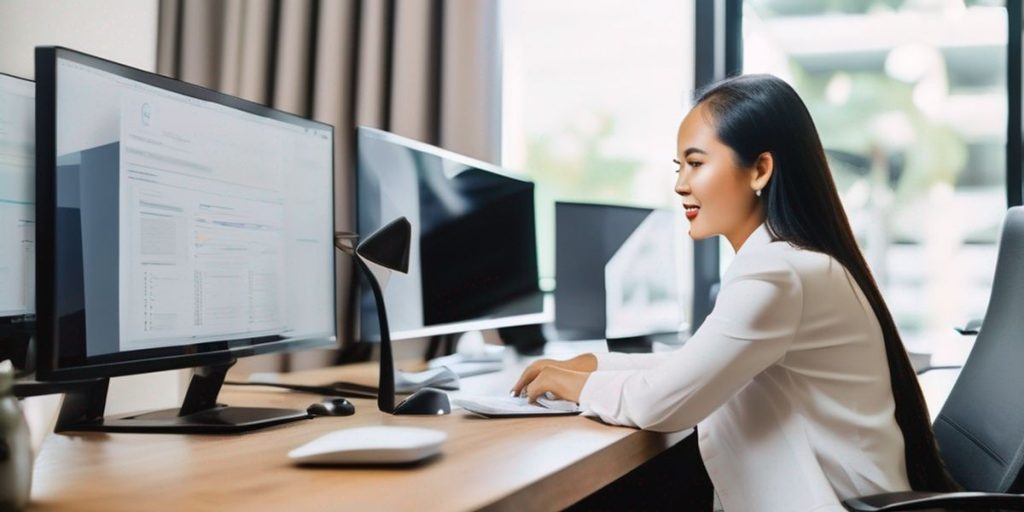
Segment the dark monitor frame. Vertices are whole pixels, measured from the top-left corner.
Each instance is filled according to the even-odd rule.
[[[474,319],[430,325],[419,328],[399,331],[391,330],[390,335],[392,340],[412,339],[426,337],[454,335],[476,330],[499,329],[545,324],[553,321],[554,315],[540,287],[540,281],[538,277],[537,292],[544,302],[540,312],[517,315]],[[523,176],[516,176],[499,166],[475,159],[422,142],[379,129],[359,125],[356,132],[356,157],[352,163],[356,168],[353,174],[357,205],[355,215],[355,225],[359,227],[360,219],[358,203],[359,180],[358,161],[360,138],[369,137],[472,167],[501,176],[517,180],[523,180]],[[360,297],[363,291],[357,284],[354,296],[354,310],[359,312]],[[364,340],[359,328],[356,332],[359,342],[378,343],[378,340]],[[536,234],[536,217],[532,220]],[[535,259],[539,257],[535,250]]]
[[[66,381],[100,378],[204,366],[221,366],[233,364],[237,358],[265,353],[291,351],[335,345],[337,337],[337,322],[331,323],[335,332],[333,336],[290,339],[268,336],[209,342],[134,351],[73,361],[62,358],[58,345],[60,335],[56,305],[55,271],[56,225],[56,86],[58,58],[63,58],[151,86],[269,118],[301,126],[330,131],[333,146],[335,131],[333,126],[308,119],[209,89],[62,47],[37,47],[35,52],[36,90],[37,164],[36,179],[37,210],[36,259],[38,366],[37,379],[53,381]],[[333,191],[336,157],[332,151],[331,187]],[[331,310],[336,312],[337,298],[335,293]],[[336,280],[336,265],[332,264],[332,280]],[[332,233],[335,227],[332,215]]]
[[[11,359],[18,375],[29,374],[35,370],[34,342],[33,337],[36,331],[36,312],[13,315],[0,316],[0,360]],[[0,72],[0,79],[11,79],[33,85],[35,81],[11,74]]]

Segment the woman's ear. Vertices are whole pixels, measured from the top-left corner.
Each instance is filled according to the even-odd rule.
[[[765,188],[772,176],[774,169],[774,160],[771,152],[763,152],[758,157],[754,164],[751,186],[755,192],[759,191]]]

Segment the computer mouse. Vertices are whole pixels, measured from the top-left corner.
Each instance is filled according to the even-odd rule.
[[[414,393],[400,403],[395,407],[394,414],[433,415],[444,415],[451,413],[451,408],[448,396],[446,393],[440,390],[431,388],[423,388]]]
[[[354,405],[344,398],[328,398],[310,405],[307,409],[307,413],[314,416],[346,416],[354,414],[355,410]]]
[[[302,465],[342,464],[410,464],[438,454],[447,438],[447,433],[439,430],[404,426],[370,426],[343,429],[323,435],[291,451],[288,455],[294,463]]]

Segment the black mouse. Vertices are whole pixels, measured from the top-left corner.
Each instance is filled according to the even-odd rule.
[[[354,405],[344,398],[326,398],[319,402],[310,405],[307,409],[307,413],[313,416],[346,416],[354,414],[355,410]]]

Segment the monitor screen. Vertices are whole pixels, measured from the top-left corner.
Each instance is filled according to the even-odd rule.
[[[680,216],[668,210],[585,203],[557,202],[555,206],[556,254],[555,325],[559,338],[573,340],[616,339],[675,333],[687,330],[687,274],[684,269],[685,251],[681,235]]]
[[[618,247],[604,265],[605,339],[620,339],[662,334],[686,332],[689,326],[686,320],[689,308],[684,299],[686,275],[682,268],[682,260],[678,234],[682,232],[679,223],[681,216],[668,209],[653,209]]]
[[[0,325],[10,325],[31,319],[35,312],[35,287],[34,278],[35,250],[35,122],[35,83],[0,73]]]
[[[363,238],[401,215],[410,221],[413,231],[408,275],[393,275],[384,290],[391,337],[397,339],[542,323],[551,320],[539,288],[534,206],[534,185],[495,166],[390,133],[361,126],[357,139],[357,231]],[[373,299],[368,286],[360,286],[360,340],[379,341],[379,331]]]
[[[218,93],[65,49],[37,49],[41,133],[46,132],[47,155],[40,144],[40,267],[49,281],[40,296],[41,331],[53,337],[53,355],[41,357],[40,370],[66,375],[135,373],[145,361],[147,369],[194,366],[205,354],[236,355],[329,343],[335,339],[333,215],[333,127]]]

